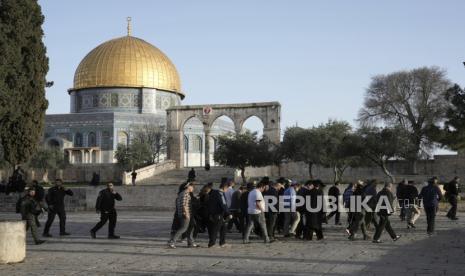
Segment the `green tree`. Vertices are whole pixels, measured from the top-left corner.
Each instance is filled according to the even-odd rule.
[[[309,178],[313,179],[312,167],[321,163],[323,152],[324,141],[320,131],[316,128],[305,129],[298,127],[292,127],[286,129],[283,139],[282,146],[282,152],[286,158],[295,162],[304,162],[308,167]]]
[[[411,153],[414,146],[409,138],[409,133],[402,128],[398,127],[394,128],[364,127],[358,129],[355,137],[354,146],[355,144],[354,150],[363,158],[368,160],[380,168],[386,176],[387,176],[391,179],[392,183],[396,182],[395,176],[388,170],[387,161],[394,158],[402,158]]]
[[[1,0],[0,5],[0,51],[1,55],[0,62],[0,140],[2,144],[4,159],[13,166],[27,161],[36,150],[43,133],[44,119],[48,103],[45,97],[45,90],[46,82],[45,77],[48,70],[48,60],[45,47],[42,41],[43,33],[42,26],[44,19],[39,4],[33,0]]]
[[[246,133],[237,134],[233,136],[222,136],[218,137],[218,147],[214,154],[214,161],[221,165],[239,169],[241,172],[241,176],[244,183],[246,182],[245,173],[246,167],[261,167],[269,165],[273,163],[273,158],[268,139],[264,138],[259,140],[256,133],[244,132]]]
[[[115,153],[115,158],[117,159],[117,163],[126,171],[133,170],[152,164],[150,163],[152,156],[149,147],[147,144],[134,141],[133,140],[129,146],[123,144],[119,144]]]
[[[453,150],[460,151],[465,149],[465,92],[459,85],[455,84],[446,91],[445,99],[448,101],[449,105],[446,112],[446,118],[443,127],[431,126],[432,131],[435,135],[435,140],[441,144],[441,145]]]
[[[416,161],[422,156],[428,155],[434,145],[430,131],[430,126],[443,122],[447,107],[447,102],[445,99],[445,93],[450,84],[446,77],[445,71],[437,67],[424,67],[406,71],[400,71],[385,75],[374,76],[366,92],[364,106],[359,113],[359,121],[364,125],[369,125],[380,122],[384,125],[390,127],[401,127],[410,134],[410,139],[414,146],[409,158],[412,163],[412,172],[416,174]]]
[[[325,167],[333,169],[334,175],[334,182],[338,181],[342,181],[343,175],[345,171],[348,167],[355,167],[360,166],[362,161],[363,161],[354,149],[355,147],[353,135],[351,126],[347,122],[343,121],[330,120],[328,123],[319,126],[317,129],[322,140],[321,150],[323,151],[321,155],[321,164]]]
[[[48,174],[50,170],[56,170],[65,168],[67,163],[66,163],[63,152],[57,149],[49,148],[39,148],[34,154],[29,161],[29,167],[36,169],[43,170],[43,181],[48,183]]]

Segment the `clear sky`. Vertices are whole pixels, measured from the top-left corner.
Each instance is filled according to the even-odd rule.
[[[296,124],[307,127],[325,122],[329,119],[344,119],[355,125],[354,120],[363,102],[363,96],[372,76],[415,67],[437,65],[447,70],[449,79],[465,86],[465,69],[462,64],[465,59],[465,1],[252,1],[248,0],[220,1],[176,1],[103,1],[99,0],[59,1],[40,1],[45,17],[45,41],[50,62],[50,69],[47,79],[56,83],[46,91],[49,102],[48,114],[69,112],[68,88],[72,87],[74,72],[82,58],[100,43],[126,34],[126,16],[132,16],[133,35],[155,45],[169,57],[178,69],[186,97],[182,104],[234,103],[268,101],[279,101],[282,105],[282,128]]]

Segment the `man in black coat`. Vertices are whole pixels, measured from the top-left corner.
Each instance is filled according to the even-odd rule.
[[[46,201],[48,205],[48,217],[43,233],[43,237],[51,237],[49,230],[53,222],[56,215],[58,215],[60,222],[60,235],[62,236],[67,235],[71,235],[65,231],[66,217],[64,202],[64,198],[66,195],[73,196],[73,192],[69,189],[65,189],[61,179],[57,179],[55,182],[55,186],[49,189],[46,197]]]
[[[339,200],[340,192],[338,185],[339,187],[339,181],[336,181],[333,186],[331,186],[328,192],[328,196],[330,196],[336,198],[335,205],[336,203],[337,209],[333,211],[326,217],[326,221],[327,221],[332,217],[335,215],[335,224],[337,225],[341,225],[340,220]]]
[[[398,200],[400,208],[400,217],[401,221],[404,221],[406,216],[406,209],[404,206],[405,195],[404,197],[405,190],[405,186],[406,187],[408,183],[407,179],[403,179],[397,186],[396,191],[396,196]]]
[[[227,183],[222,183],[219,190],[213,189],[210,192],[208,198],[208,205],[209,219],[208,226],[209,242],[208,247],[212,247],[215,246],[219,231],[220,237],[220,246],[223,247],[226,241],[225,242],[227,227],[227,222],[231,217],[227,205],[226,201],[225,194],[229,187]]]
[[[396,234],[392,228],[389,220],[389,216],[394,212],[394,206],[393,204],[394,200],[394,196],[391,191],[392,187],[392,183],[386,183],[384,187],[377,195],[377,202],[379,221],[375,234],[373,238],[373,243],[381,243],[380,238],[384,228],[389,234],[393,240],[393,241],[397,241],[401,236]]]
[[[90,231],[91,236],[94,240],[96,237],[96,233],[109,219],[108,239],[119,239],[120,237],[114,234],[114,232],[117,220],[117,213],[115,207],[115,200],[121,201],[122,199],[121,195],[115,191],[112,183],[108,183],[106,189],[100,191],[96,203],[96,211],[101,214],[100,221]]]
[[[310,187],[305,193],[305,201],[310,200],[310,207],[315,210],[311,211],[309,210],[305,210],[306,222],[304,234],[304,239],[311,240],[313,239],[313,234],[315,233],[318,240],[324,239],[322,226],[323,218],[323,214],[324,216],[322,205],[318,206],[318,200],[323,201],[323,193],[321,189],[321,182],[315,180]],[[321,207],[321,210],[317,210],[317,207]]]
[[[442,199],[442,193],[438,185],[438,178],[433,176],[428,182],[427,186],[423,187],[419,195],[419,199],[422,201],[426,215],[427,221],[427,235],[434,235],[435,225],[435,219],[438,208],[439,203]]]
[[[270,203],[267,210],[265,214],[267,228],[267,232],[270,239],[271,240],[275,240],[275,234],[276,222],[278,217],[279,211],[278,213],[279,207],[279,192],[278,192],[280,184],[276,183],[270,182],[267,189],[263,194],[265,198],[265,202],[266,202]],[[274,198],[274,203],[275,204],[270,204],[273,203],[271,200]]]
[[[451,205],[451,207],[447,214],[447,217],[452,220],[458,220],[457,215],[456,217],[457,209],[457,204],[459,192],[459,186],[460,178],[456,176],[452,181],[447,184],[446,197]]]

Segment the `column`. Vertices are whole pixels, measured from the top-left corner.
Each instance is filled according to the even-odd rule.
[[[92,157],[94,156],[92,156],[93,150],[94,149],[89,149],[89,158],[88,156],[89,160],[88,158],[88,163],[93,163]]]
[[[205,128],[204,136],[205,142],[205,159],[204,157],[205,165],[206,165],[210,163],[210,129],[206,127]]]
[[[83,149],[80,150],[81,154],[81,163],[85,163],[85,153]]]
[[[168,159],[176,161],[176,164],[177,168],[183,168],[184,166],[184,149],[183,132],[178,130],[173,130],[168,132],[169,137],[168,150]]]
[[[74,163],[72,161],[72,150],[66,150],[68,154],[68,160],[69,164],[70,164]]]

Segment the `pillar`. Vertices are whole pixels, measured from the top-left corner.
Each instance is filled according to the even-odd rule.
[[[85,163],[85,153],[83,149],[80,150],[81,154],[81,163]]]
[[[168,133],[169,137],[168,154],[168,159],[176,161],[176,167],[179,168],[183,168],[184,166],[184,149],[183,132],[179,130],[170,130]]]
[[[207,127],[205,126],[204,136],[205,142],[205,159],[204,157],[205,165],[206,165],[210,163],[210,131],[209,127]]]
[[[66,150],[68,154],[68,160],[69,164],[70,164],[74,163],[72,161],[72,151],[70,150]]]

